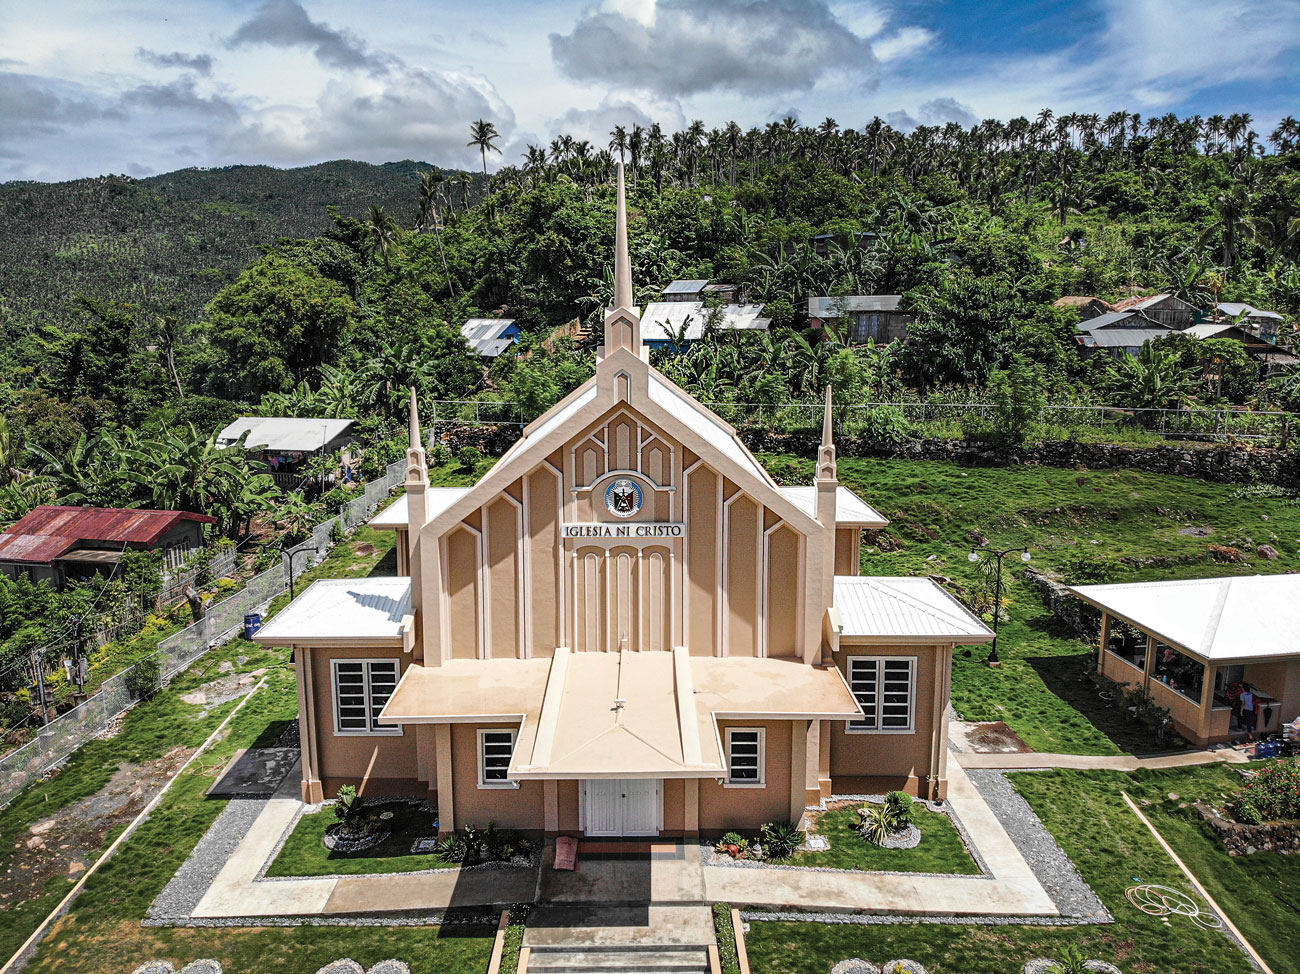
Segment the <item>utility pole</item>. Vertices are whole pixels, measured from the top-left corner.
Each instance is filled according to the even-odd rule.
[[[36,680],[39,699],[39,704],[42,726],[49,724],[49,719],[46,701],[46,694],[41,661],[34,650],[30,654],[31,663]]]

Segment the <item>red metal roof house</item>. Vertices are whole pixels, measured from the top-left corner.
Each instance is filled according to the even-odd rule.
[[[190,552],[202,547],[203,525],[216,523],[216,518],[191,512],[42,505],[30,512],[0,535],[0,571],[12,579],[26,572],[34,581],[47,580],[61,586],[71,579],[87,577],[118,563],[124,550],[163,550],[166,567],[178,566]]]

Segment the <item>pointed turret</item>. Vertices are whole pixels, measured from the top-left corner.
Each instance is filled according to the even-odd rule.
[[[414,619],[419,620],[423,607],[422,573],[420,563],[420,537],[427,520],[428,501],[427,490],[429,481],[426,455],[421,431],[415,387],[410,387],[409,439],[405,482],[408,511],[408,520],[404,538],[399,534],[398,544],[405,542],[405,557],[399,556],[399,575],[404,567],[412,582],[411,611]]]
[[[410,387],[409,419],[409,444],[407,454],[407,474],[406,481],[408,488],[413,483],[421,483],[427,485],[428,481],[427,461],[421,433],[415,387]]]
[[[826,389],[824,411],[822,439],[818,454],[817,471],[816,476],[819,481],[824,480],[837,481],[836,451],[832,439],[832,387],[828,385]]]
[[[832,439],[832,417],[833,391],[830,385],[826,388],[822,436],[817,458],[815,484],[815,517],[822,527],[821,580],[824,603],[828,607],[833,604],[834,580],[837,551],[836,495],[839,487],[837,476],[836,450]],[[824,638],[822,642],[823,663],[829,662],[834,645]]]
[[[607,357],[620,348],[627,348],[638,356],[642,356],[639,310],[634,302],[628,239],[626,201],[623,166],[621,162],[617,164],[615,264],[615,275],[613,305],[605,317],[603,357]]]

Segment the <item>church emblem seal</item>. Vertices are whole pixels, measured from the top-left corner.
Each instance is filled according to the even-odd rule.
[[[638,513],[643,503],[643,496],[641,488],[633,480],[622,478],[611,483],[605,494],[605,502],[607,510],[617,517],[631,517]]]

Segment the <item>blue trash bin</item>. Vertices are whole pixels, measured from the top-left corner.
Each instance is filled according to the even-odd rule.
[[[244,615],[244,633],[245,637],[250,639],[260,630],[262,623],[262,618],[260,614],[256,613],[252,613]]]

